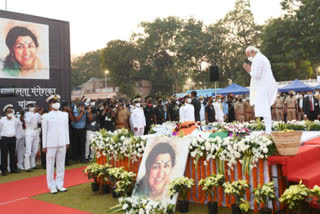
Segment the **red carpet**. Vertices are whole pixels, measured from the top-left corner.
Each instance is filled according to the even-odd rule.
[[[15,202],[0,206],[0,213],[7,214],[14,214],[18,213],[29,214],[58,214],[56,213],[63,214],[89,214],[89,212],[86,212],[70,208],[41,201],[33,199],[27,198],[26,198]]]
[[[0,184],[0,206],[4,203],[27,197],[29,197],[49,192],[47,186],[46,177],[44,174],[43,176],[39,176],[12,182]],[[67,170],[65,174],[65,187],[68,187],[90,182],[87,177],[83,174],[82,170],[86,167],[78,168]]]

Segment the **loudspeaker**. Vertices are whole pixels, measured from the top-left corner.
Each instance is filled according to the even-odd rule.
[[[220,81],[219,80],[219,68],[215,63],[209,67],[210,75],[210,82]]]

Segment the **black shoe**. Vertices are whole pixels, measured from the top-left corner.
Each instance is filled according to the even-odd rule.
[[[6,171],[2,171],[2,176],[7,176],[8,174],[8,172]]]
[[[22,172],[18,169],[14,169],[16,170],[12,170],[11,173],[20,173]]]
[[[31,169],[26,170],[26,172],[30,172],[34,171],[30,168]]]
[[[81,160],[81,163],[88,163],[90,161],[86,160]]]
[[[40,167],[34,166],[36,167],[32,168],[33,169],[40,169]]]

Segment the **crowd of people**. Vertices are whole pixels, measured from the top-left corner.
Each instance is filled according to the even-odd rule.
[[[236,96],[232,94],[225,96],[220,95],[208,97],[198,96],[196,91],[192,91],[190,95],[179,98],[175,96],[166,99],[160,96],[153,98],[150,95],[144,98],[138,96],[131,100],[124,98],[99,99],[95,100],[83,97],[75,99],[70,103],[62,101],[59,110],[66,113],[69,119],[69,128],[68,132],[70,143],[70,147],[66,152],[65,165],[79,162],[86,163],[93,159],[93,154],[90,148],[90,135],[94,132],[100,129],[105,129],[111,131],[124,128],[134,132],[134,136],[140,136],[149,133],[153,125],[164,123],[166,121],[201,121],[206,123],[219,122],[231,122],[235,121],[242,122],[255,120],[254,106],[250,106],[250,100],[249,96],[243,95]],[[1,149],[1,167],[2,175],[7,175],[8,169],[13,173],[18,173],[22,170],[29,172],[37,168],[36,163],[37,154],[41,153],[41,164],[44,169],[46,165],[45,153],[41,152],[43,145],[41,123],[43,116],[51,110],[45,111],[41,108],[33,104],[29,104],[26,110],[15,112],[13,105],[6,105],[3,110],[4,114],[0,121]],[[280,121],[303,120],[307,119],[312,120],[318,119],[319,111],[319,92],[313,93],[313,91],[295,93],[293,90],[288,93],[278,93],[276,101],[271,107],[272,119],[276,121]]]

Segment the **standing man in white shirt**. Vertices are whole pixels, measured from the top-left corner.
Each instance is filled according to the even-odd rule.
[[[68,125],[69,121],[68,113],[59,111],[60,107],[60,95],[52,95],[46,100],[49,104],[52,110],[48,113],[43,115],[41,123],[42,125],[43,152],[46,153],[46,167],[47,183],[51,194],[57,193],[58,191],[63,192],[67,191],[67,189],[63,187],[64,183],[65,166],[65,162],[66,150],[69,146],[69,129]],[[56,180],[54,180],[54,167],[56,164]]]
[[[16,117],[18,121],[19,125],[16,132],[16,146],[17,164],[17,168],[20,170],[24,170],[23,164],[25,151],[25,137],[24,120],[24,116],[23,114],[22,116],[20,112],[17,112]]]
[[[135,98],[133,101],[134,105],[131,110],[130,121],[132,128],[134,132],[134,136],[141,136],[144,134],[144,130],[146,126],[146,120],[143,108],[141,106],[141,98],[139,97],[140,98]]]
[[[191,104],[192,100],[189,95],[185,95],[187,96],[184,96],[184,104],[181,108],[180,106],[179,114],[180,118],[180,122],[192,121],[193,123],[195,120],[195,109],[193,105]]]
[[[40,139],[39,135],[38,124],[41,123],[41,117],[39,113],[37,113],[34,103],[31,103],[27,105],[28,111],[25,113],[24,118],[26,128],[25,131],[25,140],[26,150],[24,156],[24,167],[27,173],[28,172],[32,172],[33,171],[31,170],[36,168],[36,162],[35,162],[37,151],[38,153]]]
[[[10,172],[13,173],[17,173],[21,172],[17,169],[15,162],[16,148],[16,131],[19,125],[20,125],[18,121],[14,116],[14,112],[13,105],[9,104],[4,107],[3,111],[5,112],[5,116],[1,118],[0,123],[0,129],[1,141],[0,145],[1,149],[1,169],[3,177],[8,175],[8,159],[7,157],[9,152],[10,162]]]
[[[275,102],[278,90],[278,87],[273,75],[271,68],[271,65],[267,57],[262,54],[256,47],[250,46],[245,51],[248,60],[252,62],[251,66],[245,62],[242,67],[249,73],[251,77],[250,88],[250,104],[251,106],[255,105],[255,117],[263,117],[265,122],[266,130],[266,134],[271,134],[271,127],[272,123],[271,114],[271,106]]]

